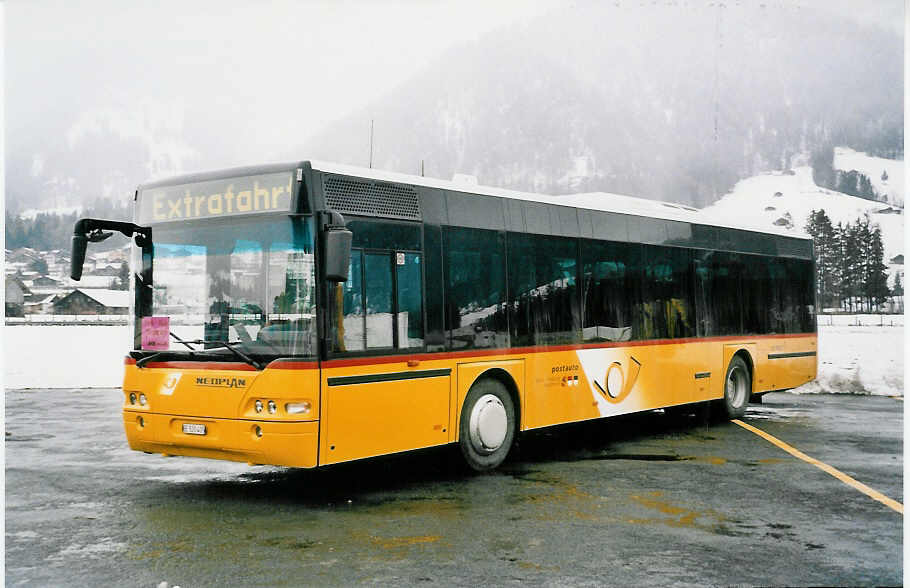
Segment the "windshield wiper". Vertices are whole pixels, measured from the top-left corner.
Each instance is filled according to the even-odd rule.
[[[216,345],[215,349],[225,348],[246,363],[252,366],[258,370],[262,370],[265,367],[261,363],[233,346],[242,344],[242,341],[206,340],[201,339],[193,340],[183,340],[172,334],[178,341],[189,348],[190,352],[179,352],[182,353],[188,353],[190,359],[197,359],[200,357],[199,353],[193,353],[198,350],[190,346],[193,344],[199,344]],[[141,368],[147,363],[157,358],[175,352],[171,351],[164,351],[155,353],[137,360],[136,366]]]
[[[243,344],[243,341],[207,340],[194,340],[190,341],[180,341],[185,344],[196,344],[217,345],[217,348],[224,348],[231,352],[246,363],[252,366],[258,370],[262,370],[263,368],[262,364],[247,354],[235,348],[234,345]]]

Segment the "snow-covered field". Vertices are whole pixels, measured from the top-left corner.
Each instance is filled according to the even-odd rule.
[[[53,388],[120,387],[122,378],[124,354],[131,340],[126,326],[16,326],[4,328],[4,383],[6,388]],[[798,389],[799,393],[847,393],[903,396],[904,349],[904,327],[850,326],[839,324],[827,326],[820,320],[819,337],[819,376],[817,380]]]
[[[819,332],[818,376],[816,380],[796,389],[796,393],[832,393],[865,394],[891,396],[903,396],[904,368],[904,327],[887,327],[869,326],[857,327],[820,325]]]
[[[858,152],[845,147],[836,147],[834,157],[834,168],[839,170],[848,171],[855,170],[865,175],[869,178],[877,192],[888,197],[888,202],[894,203],[903,206],[905,185],[904,160],[893,160],[870,156],[862,152]],[[887,179],[882,180],[882,172],[887,172]]]
[[[5,388],[55,388],[118,387],[122,384],[124,355],[132,343],[127,326],[43,326],[7,326],[3,328],[3,375]]]

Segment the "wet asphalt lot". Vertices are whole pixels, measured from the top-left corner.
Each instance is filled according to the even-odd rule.
[[[119,390],[6,390],[6,476],[5,581],[8,586],[102,585],[154,586],[163,581],[181,586],[402,584],[695,585],[895,585],[903,582],[902,515],[732,423],[709,424],[704,414],[672,417],[659,412],[527,433],[502,469],[486,476],[463,473],[453,450],[431,450],[312,472],[143,454],[127,450],[120,418]],[[903,403],[889,397],[771,395],[750,409],[744,420],[902,503]]]

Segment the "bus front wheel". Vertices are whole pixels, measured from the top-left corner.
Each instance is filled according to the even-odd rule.
[[[510,450],[515,438],[515,407],[510,395],[502,383],[492,378],[485,378],[476,382],[470,389],[463,404],[459,428],[459,442],[465,461],[474,471],[484,471],[496,468],[504,461]]]
[[[748,367],[743,359],[737,355],[732,358],[728,367],[724,383],[724,395],[722,407],[728,419],[741,418],[745,414],[752,388],[751,377]]]

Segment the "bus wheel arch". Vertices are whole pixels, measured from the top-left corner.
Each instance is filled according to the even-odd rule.
[[[754,389],[755,376],[755,372],[754,363],[752,357],[750,353],[747,349],[743,348],[735,352],[731,358],[731,362],[733,357],[741,357],[746,365],[750,379],[753,384]],[[752,391],[750,389],[750,394]]]
[[[459,425],[459,444],[463,456],[468,466],[475,471],[484,471],[494,469],[500,465],[508,455],[513,445],[519,429],[520,417],[520,402],[515,384],[507,373],[502,370],[491,369],[478,376],[469,389],[462,404]]]
[[[723,396],[718,403],[725,417],[729,419],[741,418],[745,413],[751,397],[754,379],[754,366],[750,354],[744,349],[740,349],[732,355],[724,373],[723,388]]]

